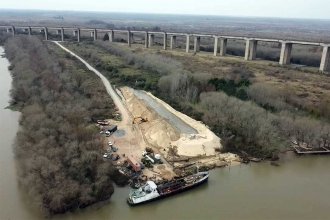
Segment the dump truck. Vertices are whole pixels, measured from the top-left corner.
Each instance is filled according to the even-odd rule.
[[[117,125],[113,125],[109,126],[105,129],[111,133],[115,133],[113,132],[117,131]]]

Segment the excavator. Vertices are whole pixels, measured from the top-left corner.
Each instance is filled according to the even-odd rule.
[[[138,117],[134,117],[133,122],[131,123],[136,124],[140,124],[148,121],[149,120],[145,117],[140,116]]]

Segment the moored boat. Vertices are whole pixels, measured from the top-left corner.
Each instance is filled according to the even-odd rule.
[[[146,184],[137,189],[132,189],[127,200],[130,205],[135,205],[140,204],[162,198],[171,195],[187,190],[206,182],[208,180],[209,174],[208,172],[198,172],[198,173],[177,179],[165,183],[157,184],[152,181],[147,181]]]

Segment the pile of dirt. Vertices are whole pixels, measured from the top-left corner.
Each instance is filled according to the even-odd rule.
[[[201,122],[194,119],[174,109],[169,105],[163,101],[154,96],[150,93],[146,93],[151,97],[166,108],[170,112],[179,118],[192,128],[196,130],[198,134],[181,134],[179,139],[170,143],[176,147],[177,145],[178,155],[183,156],[193,157],[198,156],[209,156],[217,154],[216,149],[222,149],[222,146],[220,142],[220,138],[213,133],[206,125]]]
[[[176,141],[180,138],[180,135],[175,128],[172,127],[167,121],[160,117],[150,108],[141,100],[136,97],[133,93],[131,88],[125,87],[120,89],[122,94],[125,99],[126,105],[131,114],[132,114],[132,118],[137,118],[141,117],[147,120],[139,125],[139,127],[144,137],[149,144],[156,148],[161,149],[165,148],[166,150],[170,146],[171,142]]]
[[[147,119],[146,122],[141,123],[139,126],[147,142],[158,149],[162,149],[162,153],[164,156],[171,146],[177,146],[177,154],[180,156],[195,157],[217,155],[216,149],[221,149],[220,139],[202,123],[193,119],[182,113],[177,111],[166,103],[149,93],[147,93],[148,95],[163,106],[164,106],[166,110],[182,120],[185,123],[197,131],[197,134],[186,134],[180,133],[175,127],[166,120],[158,115],[145,101],[138,98],[134,95],[133,89],[124,86],[121,90],[122,94],[125,99],[127,107],[133,118],[140,117]]]

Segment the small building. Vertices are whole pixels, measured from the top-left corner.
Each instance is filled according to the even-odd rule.
[[[134,157],[130,156],[129,155],[127,162],[128,160],[128,162],[132,167],[132,169],[136,172],[142,171],[141,170],[141,165]]]

